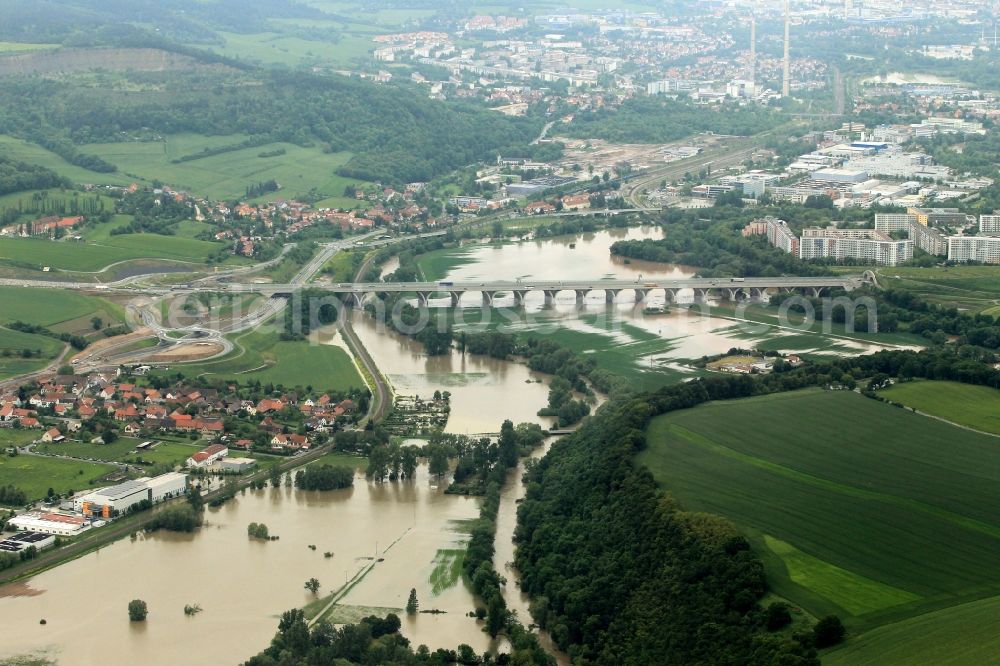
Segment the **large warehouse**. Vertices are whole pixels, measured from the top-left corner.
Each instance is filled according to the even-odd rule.
[[[184,494],[187,489],[187,475],[182,473],[175,472],[171,472],[152,478],[138,479],[144,482],[150,490],[150,497],[151,501],[156,503]]]
[[[123,513],[145,499],[155,503],[182,494],[186,491],[187,474],[172,472],[152,478],[144,478],[127,481],[117,485],[104,488],[74,498],[74,509],[86,516],[99,516],[106,518]]]

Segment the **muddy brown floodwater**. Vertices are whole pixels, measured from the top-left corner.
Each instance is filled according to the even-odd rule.
[[[415,481],[377,485],[358,478],[353,489],[320,493],[286,488],[247,491],[222,507],[206,510],[207,525],[191,536],[161,532],[121,541],[20,583],[0,588],[0,625],[4,626],[0,657],[39,653],[68,666],[138,663],[146,665],[231,664],[244,660],[269,645],[281,612],[308,604],[313,599],[303,583],[313,576],[322,582],[321,595],[329,594],[378,556],[384,558],[340,603],[401,610],[411,587],[416,589],[423,609],[445,610],[446,614],[404,617],[403,633],[416,644],[451,648],[464,641],[480,652],[489,646],[489,639],[474,620],[465,616],[474,606],[474,599],[460,582],[435,597],[430,581],[438,551],[461,548],[466,538],[457,523],[478,516],[478,500],[443,493],[443,487],[421,467]],[[264,522],[280,539],[269,543],[249,540],[245,529],[250,522]],[[129,623],[125,607],[135,597],[148,602],[150,618],[144,623]],[[204,611],[192,617],[185,616],[183,606],[198,603]]]

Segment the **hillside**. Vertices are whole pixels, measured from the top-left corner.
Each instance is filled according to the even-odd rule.
[[[23,75],[43,75],[86,71],[98,69],[108,71],[148,71],[191,70],[205,66],[193,57],[160,49],[148,48],[65,48],[61,49],[20,52],[0,56],[0,76]]]
[[[114,172],[118,166],[81,148],[82,144],[154,138],[186,132],[208,135],[242,134],[253,137],[254,146],[278,140],[304,147],[319,145],[326,154],[349,150],[354,156],[343,166],[330,165],[330,170],[347,177],[396,183],[427,180],[444,172],[526,146],[540,129],[541,120],[507,117],[470,104],[431,100],[421,91],[401,86],[381,86],[354,78],[283,72],[211,74],[203,70],[195,73],[175,72],[128,73],[106,81],[7,77],[0,88],[0,132],[38,143],[76,165],[98,172]]]

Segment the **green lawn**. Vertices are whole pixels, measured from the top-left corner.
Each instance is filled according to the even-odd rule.
[[[347,152],[325,154],[319,146],[307,148],[285,143],[275,143],[226,152],[221,154],[175,163],[171,160],[200,153],[206,148],[214,149],[238,144],[248,138],[244,135],[206,136],[191,134],[169,135],[165,142],[140,142],[89,144],[80,148],[86,152],[96,154],[117,165],[120,169],[147,183],[158,180],[177,188],[216,200],[244,199],[248,186],[274,178],[283,188],[268,195],[264,199],[295,198],[314,190],[322,197],[342,196],[346,185],[362,183],[335,175],[334,171],[353,157]],[[259,154],[284,148],[285,154],[259,158]]]
[[[197,364],[179,364],[170,367],[170,374],[179,371],[190,377],[206,375],[216,378],[234,379],[243,383],[256,380],[266,383],[282,384],[286,387],[311,386],[316,390],[341,390],[365,385],[349,355],[339,347],[302,341],[281,341],[278,333],[258,330],[237,338],[238,344],[244,348],[225,358],[215,361]]]
[[[94,486],[101,477],[114,470],[113,466],[87,462],[56,459],[22,454],[14,457],[0,456],[0,485],[14,485],[23,490],[32,501],[46,497],[47,489],[51,487],[58,493],[63,493],[69,490],[81,490]]]
[[[95,444],[88,442],[69,441],[62,443],[40,444],[34,449],[40,453],[54,455],[65,455],[82,458],[91,458],[96,460],[112,462],[120,462],[127,458],[131,460],[136,457],[135,448],[142,440],[131,438],[121,437],[110,444]],[[174,448],[173,453],[177,454],[168,459],[182,461],[192,453],[198,451],[198,447],[165,443],[157,446],[153,451],[165,447],[182,447],[188,454],[178,459],[179,450]],[[144,459],[152,459],[152,452],[143,452],[139,455]]]
[[[655,418],[648,431],[648,447],[638,458],[686,509],[717,514],[731,519],[748,534],[762,558],[773,590],[817,616],[833,612],[842,616],[853,631],[861,630],[1000,591],[1000,518],[994,509],[1000,500],[1000,448],[994,438],[966,431],[848,392],[828,392],[814,389],[735,401],[713,403]]]
[[[894,385],[880,392],[885,398],[929,414],[963,425],[987,432],[1000,434],[1000,392],[993,388],[946,381],[913,381]]]
[[[993,597],[922,615],[870,631],[857,638],[850,638],[844,646],[824,655],[823,662],[826,666],[909,666],[917,664],[933,664],[937,666],[959,666],[994,663],[1000,650],[1000,597]]]

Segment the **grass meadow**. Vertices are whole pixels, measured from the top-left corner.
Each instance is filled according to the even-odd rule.
[[[1000,434],[1000,391],[989,387],[972,385],[946,381],[913,381],[894,385],[880,392],[885,398],[950,421],[982,431]]]
[[[840,615],[853,633],[944,607],[1000,593],[1000,520],[994,508],[1000,503],[1000,447],[992,437],[970,432],[852,393],[809,390],[710,404],[661,416],[652,422],[640,461],[687,510],[709,512],[729,518],[747,533],[763,560],[773,591],[818,616],[833,612]]]

